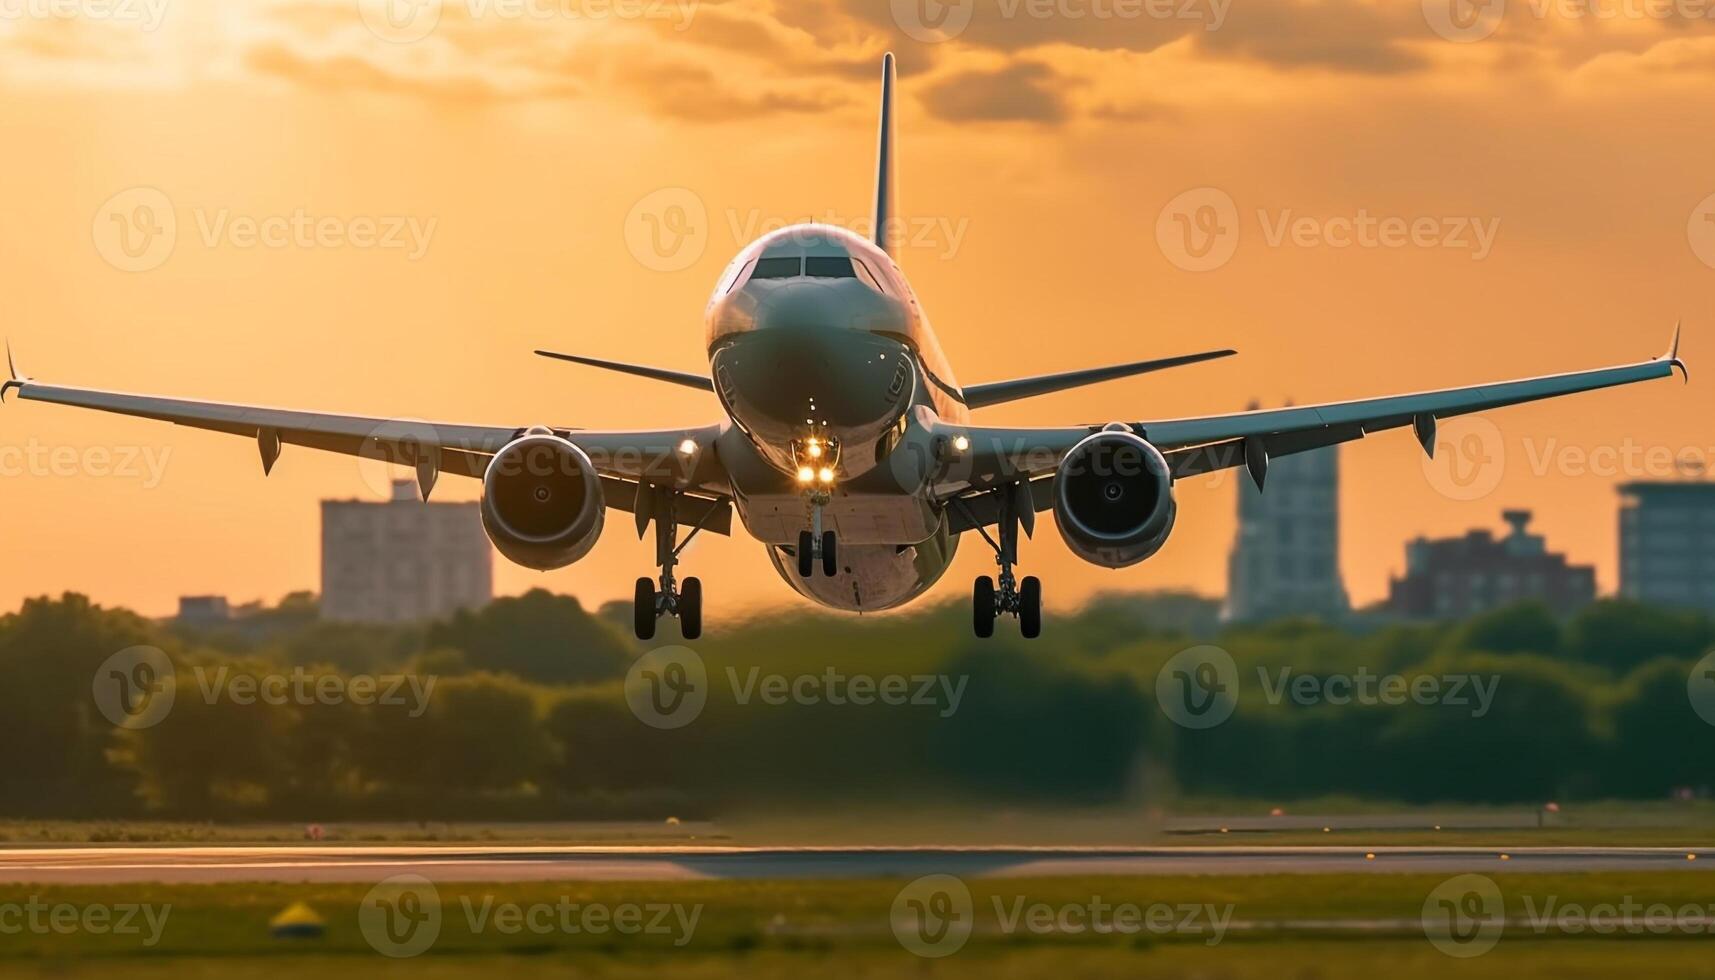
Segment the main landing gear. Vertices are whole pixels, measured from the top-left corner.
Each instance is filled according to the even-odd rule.
[[[806,579],[812,576],[818,563],[824,576],[832,577],[838,574],[838,562],[837,539],[834,530],[823,530],[823,508],[832,497],[827,491],[819,490],[808,493],[812,528],[799,533],[796,555],[797,569],[799,576]]]
[[[998,581],[988,576],[977,577],[974,585],[972,603],[974,633],[979,638],[993,637],[996,619],[1004,612],[1018,617],[1022,637],[1036,639],[1041,633],[1041,582],[1034,575],[1015,580],[1012,568],[1017,561],[1018,536],[1021,525],[1027,537],[1033,531],[1035,510],[1027,483],[1019,483],[992,491],[999,509],[998,540],[979,524],[977,530],[994,550],[999,568]]]
[[[656,563],[661,569],[658,582],[642,576],[636,580],[634,599],[634,630],[640,640],[654,639],[658,619],[663,616],[677,616],[682,639],[693,640],[700,637],[702,626],[703,591],[700,579],[689,576],[680,583],[676,581],[674,573],[680,554],[703,527],[700,522],[682,542],[678,541],[673,491],[650,487],[640,494],[638,520],[640,533],[646,530],[647,522],[653,518],[656,530]]]

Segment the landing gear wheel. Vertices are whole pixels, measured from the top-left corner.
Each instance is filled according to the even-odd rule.
[[[634,627],[637,638],[641,640],[649,640],[654,638],[657,622],[656,593],[653,580],[641,576],[636,581],[634,597]]]
[[[678,613],[681,636],[687,640],[694,640],[700,637],[702,626],[702,590],[700,579],[696,577],[688,577],[681,584],[678,599]]]
[[[975,635],[979,638],[989,638],[993,636],[997,609],[995,599],[995,585],[992,577],[984,576],[976,579],[973,590],[973,627]]]
[[[1034,639],[1040,636],[1041,628],[1041,583],[1037,577],[1027,576],[1022,579],[1018,592],[1020,628],[1022,636],[1027,639]]]
[[[814,562],[814,536],[809,530],[799,532],[796,560],[798,573],[801,578],[808,579],[813,574]]]
[[[837,550],[835,532],[831,530],[823,532],[821,539],[821,559],[823,574],[831,578],[838,574]]]

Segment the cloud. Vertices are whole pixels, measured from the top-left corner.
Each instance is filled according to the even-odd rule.
[[[1045,65],[1033,62],[1021,62],[995,71],[965,71],[954,74],[934,84],[923,93],[922,101],[934,116],[951,121],[1023,121],[1058,124],[1067,118],[1068,111],[1063,91],[1067,83]]]

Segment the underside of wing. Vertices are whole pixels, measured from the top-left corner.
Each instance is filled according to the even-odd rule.
[[[529,431],[549,432],[574,444],[585,453],[602,481],[607,506],[632,511],[643,484],[698,494],[703,501],[726,508],[727,482],[712,447],[721,427],[717,425],[665,430],[616,432],[511,426],[488,426],[331,414],[51,385],[18,376],[15,367],[0,391],[0,398],[15,391],[20,399],[77,407],[241,436],[256,441],[265,473],[271,472],[286,445],[297,446],[367,458],[413,469],[425,497],[441,473],[481,479],[493,455]],[[709,529],[725,533],[726,519],[713,520]],[[709,507],[686,507],[692,518]]]

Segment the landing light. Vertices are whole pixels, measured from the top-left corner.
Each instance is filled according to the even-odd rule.
[[[822,483],[831,483],[834,478],[834,471],[828,467],[822,467],[817,474]]]
[[[968,450],[970,446],[970,441],[967,435],[960,434],[954,437],[953,442],[953,446],[956,451],[962,453]]]
[[[697,447],[696,441],[686,437],[678,446],[678,450],[682,455],[689,456],[695,454]]]
[[[816,440],[813,439],[808,442],[807,447],[808,455],[812,458],[820,458],[823,454],[823,446]]]
[[[814,473],[810,467],[803,466],[798,469],[797,476],[799,481],[803,483],[810,483],[814,478]]]

